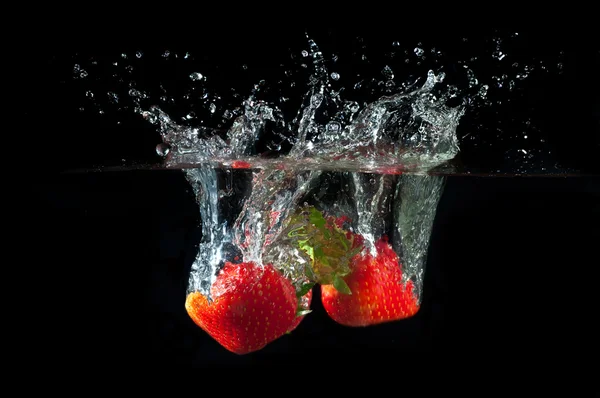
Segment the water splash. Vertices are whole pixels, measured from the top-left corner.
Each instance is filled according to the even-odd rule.
[[[246,159],[250,161],[258,155],[256,145],[271,123],[289,133],[285,138],[294,143],[286,158],[302,162],[308,159],[322,163],[348,161],[374,164],[418,164],[422,167],[431,167],[454,157],[458,151],[456,128],[465,106],[450,107],[444,104],[452,94],[435,92],[436,86],[444,81],[444,75],[430,71],[421,87],[406,93],[383,97],[359,110],[356,102],[343,100],[338,92],[332,90],[329,79],[338,80],[326,69],[323,55],[314,41],[309,40],[309,52],[314,66],[309,81],[309,89],[295,119],[286,125],[282,111],[276,106],[256,98],[261,85],[256,86],[251,96],[243,102],[243,112],[236,117],[225,135],[220,131],[209,131],[176,124],[156,105],[141,113],[145,118],[158,126],[163,142],[158,151],[165,156],[167,162],[182,162],[182,156],[188,156],[199,168],[186,171],[186,176],[196,192],[203,222],[203,239],[190,276],[189,289],[207,294],[223,261],[223,245],[230,243],[239,249],[243,260],[262,264],[273,263],[298,287],[306,282],[304,257],[293,242],[281,235],[285,222],[322,175],[322,171],[313,170],[269,168],[252,171],[251,188],[232,226],[220,218],[217,171],[211,168],[211,161],[225,162]],[[351,174],[354,206],[357,219],[356,231],[364,237],[368,250],[375,256],[374,242],[386,233],[386,222],[390,219],[395,180],[395,175]],[[383,72],[388,81],[394,77],[388,66]],[[407,267],[418,267],[414,254]],[[197,73],[191,75],[192,80],[200,80],[202,76]],[[243,166],[248,168],[252,165],[244,161]],[[435,213],[435,206],[427,211]]]
[[[405,174],[397,176],[400,172],[423,173],[457,155],[460,141],[463,146],[472,142],[483,148],[491,138],[508,136],[505,128],[490,132],[490,121],[483,123],[475,116],[512,99],[493,99],[501,91],[517,95],[521,87],[536,74],[549,72],[551,66],[534,59],[526,62],[513,56],[506,48],[511,39],[491,40],[489,53],[474,53],[457,60],[453,68],[444,68],[445,53],[436,47],[428,48],[425,44],[392,42],[384,61],[370,74],[361,69],[374,62],[362,41],[356,55],[357,74],[343,68],[342,56],[323,53],[313,39],[307,38],[308,48],[291,57],[295,65],[282,64],[283,72],[275,84],[259,81],[249,93],[236,91],[217,93],[211,85],[213,76],[206,66],[192,65],[194,55],[163,51],[156,62],[181,64],[190,87],[171,87],[167,79],[152,87],[136,74],[150,55],[141,51],[124,55],[106,65],[96,59],[78,60],[69,72],[82,90],[88,108],[105,115],[110,108],[138,113],[157,127],[162,140],[155,149],[167,167],[186,168],[186,177],[194,189],[201,211],[203,238],[190,277],[190,288],[207,294],[216,273],[229,253],[239,250],[241,259],[263,263],[286,264],[287,277],[299,283],[303,280],[300,263],[303,259],[280,233],[290,211],[305,199],[322,178],[335,178],[348,185],[348,201],[330,206],[332,212],[352,213],[356,220],[356,230],[367,238],[368,250],[377,237],[390,229],[385,220],[395,219],[393,242],[405,261],[406,275],[420,282],[431,225],[443,183],[440,178]],[[521,120],[524,128],[517,131],[521,144],[506,152],[506,160],[521,160],[524,172],[535,163],[536,150],[524,145],[538,136],[535,124],[526,119]],[[222,202],[232,178],[245,187],[242,204],[233,219],[223,218]],[[99,70],[108,70],[114,80],[105,96],[97,86],[87,85]],[[306,76],[306,89],[299,106],[294,108],[290,97],[300,97],[289,90],[302,90],[302,76]],[[492,62],[499,67],[491,76],[482,76],[477,65]],[[466,134],[459,138],[458,127],[468,113],[471,123]],[[342,176],[323,172],[329,168],[352,171]],[[242,166],[245,170],[225,171],[217,168]],[[246,73],[251,69],[244,63],[236,73]],[[560,61],[555,68],[561,74],[565,66]],[[359,174],[359,170],[383,174]],[[477,133],[478,129],[488,131],[488,135]],[[109,102],[101,106],[101,97]]]

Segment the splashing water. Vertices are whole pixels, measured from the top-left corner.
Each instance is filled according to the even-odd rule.
[[[261,80],[246,99],[236,92],[231,97],[238,105],[226,104],[224,97],[205,88],[212,76],[196,70],[188,74],[190,89],[182,98],[200,98],[202,109],[189,110],[177,123],[165,110],[176,101],[161,82],[160,88],[160,106],[149,103],[151,95],[133,80],[127,84],[127,95],[133,102],[133,110],[158,127],[162,142],[155,147],[166,167],[183,169],[196,195],[202,218],[202,240],[190,276],[188,292],[199,291],[208,297],[217,272],[225,262],[237,258],[264,264],[276,264],[297,287],[307,280],[304,271],[306,257],[282,231],[294,210],[308,201],[329,215],[350,216],[353,231],[364,237],[366,250],[375,256],[374,244],[381,236],[389,235],[393,246],[403,262],[403,278],[414,282],[420,297],[424,263],[435,212],[445,179],[428,175],[429,170],[454,158],[459,152],[457,129],[462,118],[469,111],[497,105],[490,100],[494,90],[518,91],[520,84],[545,66],[513,61],[504,49],[502,40],[494,40],[489,58],[501,66],[501,71],[485,81],[473,72],[481,54],[458,62],[460,72],[466,76],[462,87],[453,75],[439,66],[443,53],[434,47],[430,51],[420,42],[403,50],[399,42],[393,41],[389,58],[431,67],[425,72],[402,83],[398,79],[398,67],[389,62],[380,69],[381,80],[360,76],[352,86],[356,94],[368,91],[377,97],[367,103],[357,101],[340,86],[348,74],[335,69],[338,57],[335,53],[329,59],[309,37],[308,48],[291,57],[298,60],[297,68],[287,69],[280,83],[294,87],[300,83],[298,75],[309,70],[306,93],[290,121],[289,98],[282,93],[276,100],[268,99],[268,84]],[[75,80],[89,80],[92,68],[77,63],[72,71]],[[124,95],[109,91],[110,104],[122,107]],[[161,58],[187,60],[192,56],[165,52]],[[369,57],[363,52],[359,62],[369,63]],[[91,101],[99,96],[86,91],[86,97]],[[145,54],[138,52],[130,60],[140,60]],[[468,133],[462,139],[482,139]],[[510,152],[506,156],[521,157],[521,152]],[[528,157],[533,151],[521,149]]]
[[[259,263],[286,264],[280,269],[297,287],[307,282],[304,270],[306,259],[288,238],[281,234],[285,221],[315,187],[326,163],[361,163],[365,165],[413,167],[425,170],[454,157],[458,152],[456,128],[465,106],[447,107],[448,94],[434,94],[435,85],[443,82],[444,75],[429,71],[424,85],[411,91],[383,97],[367,105],[359,112],[355,102],[342,100],[338,92],[332,92],[329,83],[330,75],[324,64],[323,56],[313,40],[308,41],[314,68],[303,106],[288,127],[288,133],[294,125],[296,134],[282,137],[294,143],[291,150],[279,160],[276,167],[261,167],[253,172],[250,192],[245,196],[240,212],[231,226],[220,218],[219,199],[217,182],[223,170],[214,170],[214,161],[244,168],[256,167],[256,144],[271,122],[285,130],[286,124],[280,109],[256,98],[254,94],[243,102],[243,113],[236,117],[223,139],[219,133],[176,125],[158,106],[141,112],[149,121],[159,126],[163,142],[161,149],[170,164],[191,163],[200,166],[184,172],[196,192],[203,222],[203,239],[190,276],[188,292],[199,291],[208,297],[217,271],[223,264],[223,245],[232,243],[239,249],[244,260]],[[400,247],[407,253],[405,275],[414,276],[419,283],[430,230],[430,225],[440,192],[426,191],[432,177],[422,176],[397,185],[396,175],[354,173],[347,174],[342,179],[351,181],[353,188],[350,195],[356,217],[356,232],[364,237],[367,250],[375,256],[374,244],[376,240],[388,232],[395,192],[401,211],[397,214],[408,219],[397,226]],[[422,204],[417,197],[422,190],[431,194],[427,206],[417,210],[411,208]],[[289,165],[309,163],[319,167],[311,170]],[[415,238],[410,231],[420,226],[423,235]]]

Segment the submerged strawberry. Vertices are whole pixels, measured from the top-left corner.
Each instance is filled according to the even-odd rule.
[[[370,254],[358,254],[352,258],[350,266],[351,272],[343,278],[351,294],[340,290],[332,285],[321,285],[323,306],[330,317],[337,322],[346,326],[367,326],[411,317],[418,311],[419,305],[413,293],[413,284],[411,280],[405,285],[401,283],[402,275],[397,255],[384,237],[376,242],[376,254],[375,258]]]
[[[243,263],[235,264],[227,262],[210,290],[214,302],[209,302],[205,296],[198,292],[188,295],[185,305],[187,312],[194,322],[224,347],[230,351],[240,355],[259,350],[274,340],[296,328],[309,308],[298,314],[298,309],[310,304],[311,292],[306,292],[301,306],[292,283],[271,265],[259,266],[253,263]]]

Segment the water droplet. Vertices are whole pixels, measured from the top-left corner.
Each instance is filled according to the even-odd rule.
[[[415,47],[414,49],[414,53],[418,56],[420,57],[424,54],[424,50],[419,47]]]
[[[482,85],[479,91],[479,95],[481,98],[485,98],[487,96],[487,92],[489,87],[488,85]]]
[[[213,103],[211,103],[209,107],[209,109],[211,113],[215,113],[216,109],[216,105]]]
[[[127,59],[127,54],[126,53],[122,53],[121,56],[123,59]]]
[[[170,145],[169,145],[165,143],[161,143],[156,146],[156,151],[159,156],[167,156],[170,151],[171,148]]]
[[[247,70],[248,68],[249,67],[245,64],[243,64],[242,67],[243,70]]]
[[[391,46],[398,47],[400,46],[400,42],[399,41],[395,41],[391,44],[393,45]]]
[[[337,81],[338,80],[340,79],[340,75],[338,73],[334,72],[332,72],[330,76],[331,76],[332,79]]]
[[[92,92],[88,90],[87,92],[86,90],[86,97],[91,98],[95,97],[94,96],[93,92]]]
[[[136,54],[136,58],[142,58],[143,54],[141,51],[137,51]]]
[[[392,69],[391,70],[390,66],[386,65],[383,69],[381,73],[386,79],[390,80],[394,78],[394,75]]]
[[[330,133],[336,133],[340,131],[341,127],[341,125],[337,122],[331,122],[326,125],[326,131],[328,131]]]
[[[302,50],[301,54],[302,54],[303,57],[308,57],[309,53],[307,50]]]
[[[373,178],[372,178],[368,181],[372,184],[375,184],[376,182],[377,181]]]
[[[117,94],[113,92],[107,92],[107,96],[108,96],[110,102],[113,103],[117,103],[119,102],[119,98]]]
[[[203,75],[202,74],[198,72],[194,72],[189,75],[189,78],[193,81],[197,81],[202,79],[203,77]]]

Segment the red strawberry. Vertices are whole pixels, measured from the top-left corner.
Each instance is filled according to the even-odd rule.
[[[419,305],[413,293],[413,284],[411,280],[404,286],[401,282],[402,274],[397,256],[385,237],[376,242],[377,257],[373,257],[369,254],[358,254],[352,258],[350,266],[351,272],[343,278],[352,294],[345,294],[341,292],[332,285],[322,285],[322,303],[329,316],[338,323],[347,326],[367,326],[411,317],[418,311]]]
[[[225,348],[237,354],[246,354],[261,349],[269,343],[298,326],[303,316],[296,317],[298,301],[294,287],[284,276],[271,265],[259,266],[253,263],[243,263],[235,264],[227,262],[210,290],[214,301],[210,304],[206,297],[197,292],[188,295],[185,305],[187,311],[192,320]]]
[[[251,164],[245,161],[236,160],[231,163],[231,167],[235,169],[247,169],[251,168]]]

